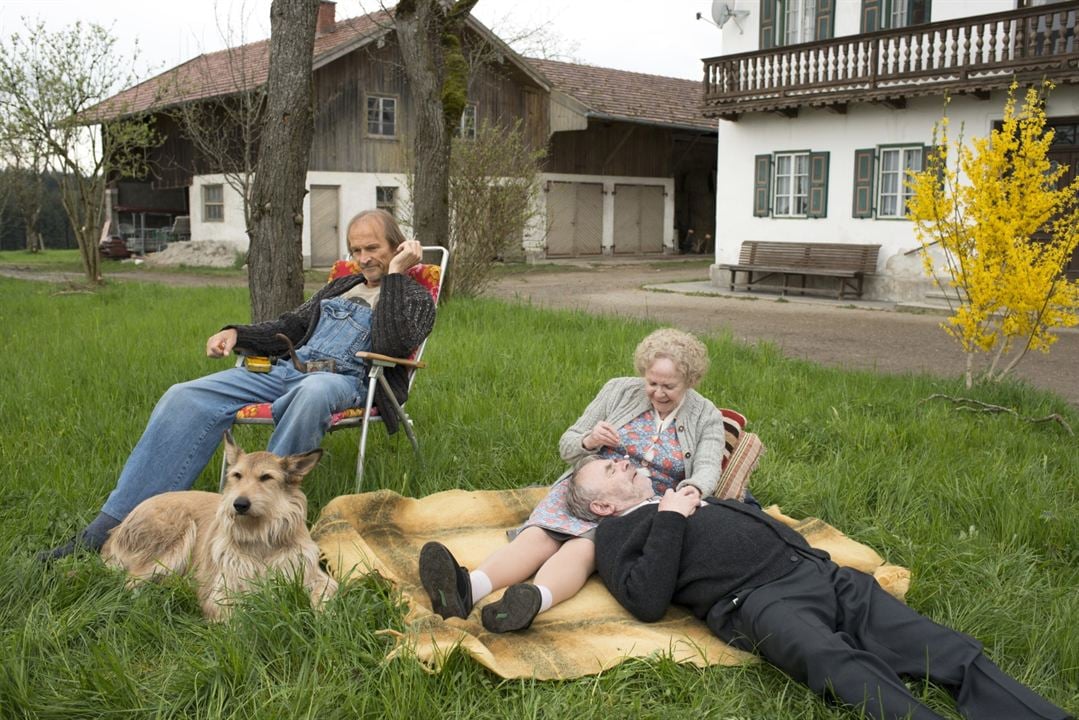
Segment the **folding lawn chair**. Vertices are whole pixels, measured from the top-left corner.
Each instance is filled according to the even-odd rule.
[[[413,422],[402,404],[398,404],[384,376],[385,369],[401,365],[409,368],[408,383],[410,396],[417,370],[427,365],[421,359],[427,343],[427,337],[408,358],[395,358],[368,352],[357,353],[371,365],[368,374],[368,388],[365,407],[350,408],[332,415],[328,432],[360,427],[356,468],[356,493],[362,488],[367,439],[370,424],[384,421],[380,413],[393,412],[404,429],[417,457],[421,458],[419,445],[413,426]],[[427,289],[437,306],[448,263],[448,250],[440,246],[423,246],[423,254],[437,258],[434,264],[421,263],[410,269],[407,273]],[[271,402],[246,405],[237,412],[234,425],[273,425]],[[360,271],[359,267],[349,259],[336,262],[330,273],[328,281]],[[376,384],[380,384],[391,407],[372,408]],[[224,486],[226,467],[223,459],[219,485]]]

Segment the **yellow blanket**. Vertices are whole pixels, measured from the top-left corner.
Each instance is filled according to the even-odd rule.
[[[528,631],[500,635],[486,632],[479,621],[479,606],[498,598],[498,592],[482,601],[467,620],[452,618],[446,622],[432,612],[426,595],[419,583],[417,564],[420,547],[431,539],[444,543],[464,566],[474,569],[490,552],[507,542],[505,531],[521,524],[548,489],[544,487],[505,491],[446,491],[417,500],[384,491],[337,497],[324,508],[312,532],[336,577],[343,582],[351,575],[376,571],[396,584],[408,605],[405,630],[391,654],[410,653],[436,670],[450,651],[459,646],[492,671],[505,678],[569,679],[601,672],[629,658],[660,654],[699,666],[714,664],[730,665],[752,660],[752,656],[727,646],[685,610],[673,607],[660,623],[639,623],[615,602],[595,575],[578,595],[539,616]],[[798,521],[783,515],[773,505],[767,512],[801,532],[813,546],[827,550],[836,562],[873,574],[888,592],[903,600],[909,583],[909,570],[885,564],[877,553],[815,518]]]

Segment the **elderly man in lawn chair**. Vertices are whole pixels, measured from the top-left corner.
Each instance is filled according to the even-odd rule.
[[[566,502],[577,517],[600,519],[596,536],[597,571],[614,597],[637,618],[648,623],[660,620],[672,602],[687,607],[721,639],[738,648],[753,651],[817,693],[859,709],[870,719],[942,720],[911,693],[900,677],[930,679],[952,692],[961,715],[970,720],[1062,720],[1071,716],[1001,671],[984,654],[977,640],[930,621],[884,591],[870,575],[834,564],[826,552],[809,546],[801,535],[748,504],[672,490],[657,498],[649,480],[612,460],[598,459],[582,464],[571,480]]]
[[[407,274],[419,262],[422,250],[418,241],[406,239],[391,214],[379,209],[359,213],[347,226],[348,250],[361,271],[332,280],[304,304],[273,321],[244,325],[229,325],[207,339],[206,354],[214,359],[229,356],[234,350],[248,356],[270,356],[278,359],[262,366],[236,367],[171,387],[158,402],[141,437],[124,466],[116,486],[97,517],[68,544],[38,554],[42,562],[62,557],[81,549],[98,551],[109,533],[138,503],[158,493],[189,489],[211,457],[238,410],[252,403],[271,403],[275,425],[267,450],[282,456],[307,452],[319,446],[333,413],[364,404],[366,399],[365,366],[355,352],[368,351],[392,357],[407,357],[433,329],[436,308],[430,291]],[[387,369],[385,376],[396,400],[403,403],[408,391],[407,368],[399,366]],[[373,400],[377,407],[387,400],[378,389]],[[388,430],[394,430],[391,414],[384,414]]]

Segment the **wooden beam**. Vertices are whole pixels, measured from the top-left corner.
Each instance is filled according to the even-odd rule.
[[[824,106],[824,109],[834,114],[842,115],[846,115],[848,106],[846,102],[842,103],[838,103],[828,104]]]
[[[890,109],[906,109],[906,98],[899,97],[897,98],[887,98],[876,101],[879,104]]]
[[[790,118],[796,118],[799,111],[797,107],[786,107],[784,108],[778,108],[774,110],[775,113],[783,117]]]

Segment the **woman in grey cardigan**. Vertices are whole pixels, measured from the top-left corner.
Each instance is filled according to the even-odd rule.
[[[726,452],[723,416],[716,406],[693,389],[707,371],[709,360],[705,346],[692,335],[672,328],[652,332],[636,348],[634,362],[640,376],[610,379],[576,422],[562,435],[559,445],[561,457],[572,465],[588,458],[616,459],[650,477],[655,492],[660,495],[671,489],[700,498],[712,494],[720,477]],[[570,469],[557,482],[509,544],[494,553],[472,572],[459,565],[446,546],[431,541],[420,550],[419,573],[434,610],[443,617],[468,617],[475,603],[494,590],[508,587],[501,599],[482,608],[482,623],[491,633],[527,629],[536,615],[579,592],[595,568],[594,523],[572,516],[567,509],[565,499]],[[522,582],[535,574],[535,584]]]

